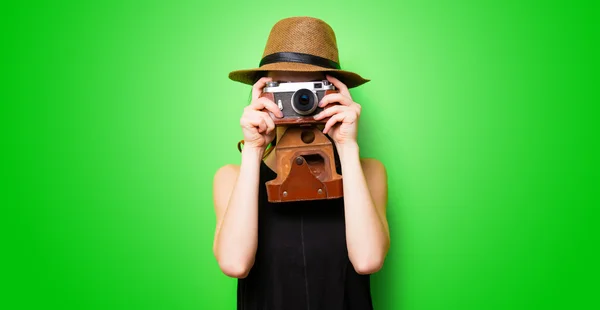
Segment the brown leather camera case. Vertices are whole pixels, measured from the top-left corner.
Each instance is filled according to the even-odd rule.
[[[283,202],[338,198],[343,196],[342,177],[336,172],[333,146],[331,142],[318,128],[309,125],[288,128],[278,143],[275,150],[277,163],[277,178],[266,183],[268,198],[269,202]]]

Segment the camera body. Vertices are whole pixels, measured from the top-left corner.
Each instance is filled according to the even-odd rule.
[[[306,124],[312,124],[325,123],[327,119],[317,121],[312,117],[320,112],[324,109],[318,106],[320,100],[326,95],[340,92],[327,79],[321,81],[299,82],[268,82],[260,97],[266,97],[274,102],[283,113],[283,118],[273,117],[275,125]]]

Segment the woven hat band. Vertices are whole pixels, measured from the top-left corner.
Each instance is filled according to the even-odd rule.
[[[340,64],[334,61],[319,56],[301,53],[289,52],[277,52],[263,57],[261,61],[259,66],[273,63],[286,62],[301,63],[308,64],[330,69],[340,69]]]

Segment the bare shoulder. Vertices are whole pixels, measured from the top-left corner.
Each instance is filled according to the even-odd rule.
[[[361,160],[361,164],[367,185],[376,205],[380,208],[385,209],[387,204],[387,194],[388,190],[387,175],[386,169],[383,163],[377,159],[371,158],[365,158]]]
[[[213,192],[214,206],[217,211],[217,215],[220,216],[226,208],[230,196],[233,189],[235,185],[235,182],[239,174],[240,168],[238,165],[229,164],[221,167],[217,170],[214,176],[213,181]]]
[[[232,179],[230,178],[236,178],[239,173],[240,169],[239,165],[232,164],[228,164],[219,168],[216,172],[214,176],[214,180],[215,184],[221,181],[230,180]]]
[[[363,172],[368,175],[381,175],[385,176],[386,172],[386,169],[383,163],[377,159],[373,158],[361,158],[361,165],[363,169]]]

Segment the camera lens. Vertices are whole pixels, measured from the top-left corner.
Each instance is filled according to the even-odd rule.
[[[317,99],[315,94],[311,91],[307,89],[301,89],[296,91],[292,97],[292,107],[296,113],[303,115],[307,115],[311,113],[316,109],[317,105]]]
[[[308,105],[309,103],[309,98],[306,94],[302,94],[299,98],[299,101],[301,105]]]

